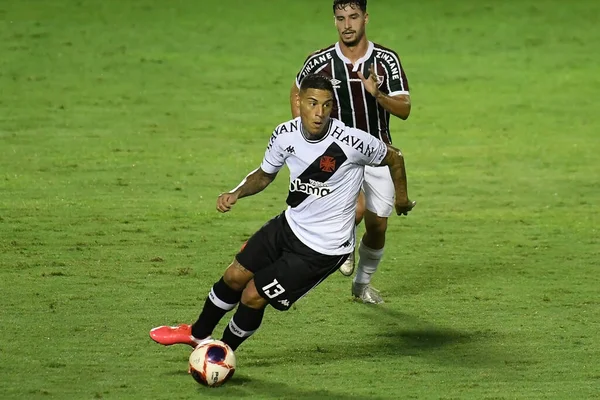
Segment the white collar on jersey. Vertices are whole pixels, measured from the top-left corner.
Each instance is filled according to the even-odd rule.
[[[301,119],[300,122],[300,133],[304,140],[309,143],[318,143],[325,139],[329,134],[333,125],[333,120],[331,119],[330,118],[326,133],[320,138],[316,139],[309,139],[305,130],[305,129],[302,124]]]
[[[353,65],[353,72],[356,72],[360,66],[362,64],[371,57],[374,48],[374,44],[369,40],[367,50],[364,56],[357,60]],[[347,64],[352,64],[351,60],[346,57],[342,52],[338,41],[335,44],[335,50],[339,58]]]

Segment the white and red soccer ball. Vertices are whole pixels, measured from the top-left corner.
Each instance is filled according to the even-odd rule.
[[[232,349],[224,342],[217,340],[212,340],[199,346],[194,349],[189,358],[189,369],[190,373],[196,381],[203,385],[211,387],[216,387],[222,385],[233,376],[236,366],[236,358]]]

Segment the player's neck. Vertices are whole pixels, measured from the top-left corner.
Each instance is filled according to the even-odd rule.
[[[365,55],[368,51],[369,43],[365,34],[357,44],[353,46],[349,46],[345,44],[342,40],[339,40],[339,46],[341,51],[343,55],[349,59],[353,63],[354,63]]]
[[[313,134],[307,131],[303,124],[301,124],[301,133],[305,138],[306,139],[310,141],[315,141],[319,140],[324,137],[327,133],[329,129],[331,123],[331,119],[327,124],[324,124],[320,132]]]

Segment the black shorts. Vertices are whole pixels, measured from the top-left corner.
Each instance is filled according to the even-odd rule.
[[[245,246],[236,256],[236,260],[245,268],[254,273],[254,281],[259,294],[275,308],[284,311],[289,309],[293,303],[302,297],[340,267],[350,254],[340,255],[327,255],[314,251],[299,240],[292,231],[283,213],[269,221],[254,234],[247,242]]]

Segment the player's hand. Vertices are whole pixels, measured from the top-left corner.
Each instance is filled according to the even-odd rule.
[[[369,68],[369,78],[365,78],[361,71],[357,73],[363,84],[365,88],[371,95],[375,97],[379,94],[378,78],[373,63]]]
[[[397,215],[404,215],[406,216],[416,205],[416,201],[411,201],[407,199],[404,201],[400,202],[396,201],[395,206],[396,211]]]
[[[221,194],[220,194],[217,200],[217,207],[216,207],[219,212],[224,213],[230,211],[232,207],[237,201],[238,197],[236,194],[230,193],[223,193]]]

